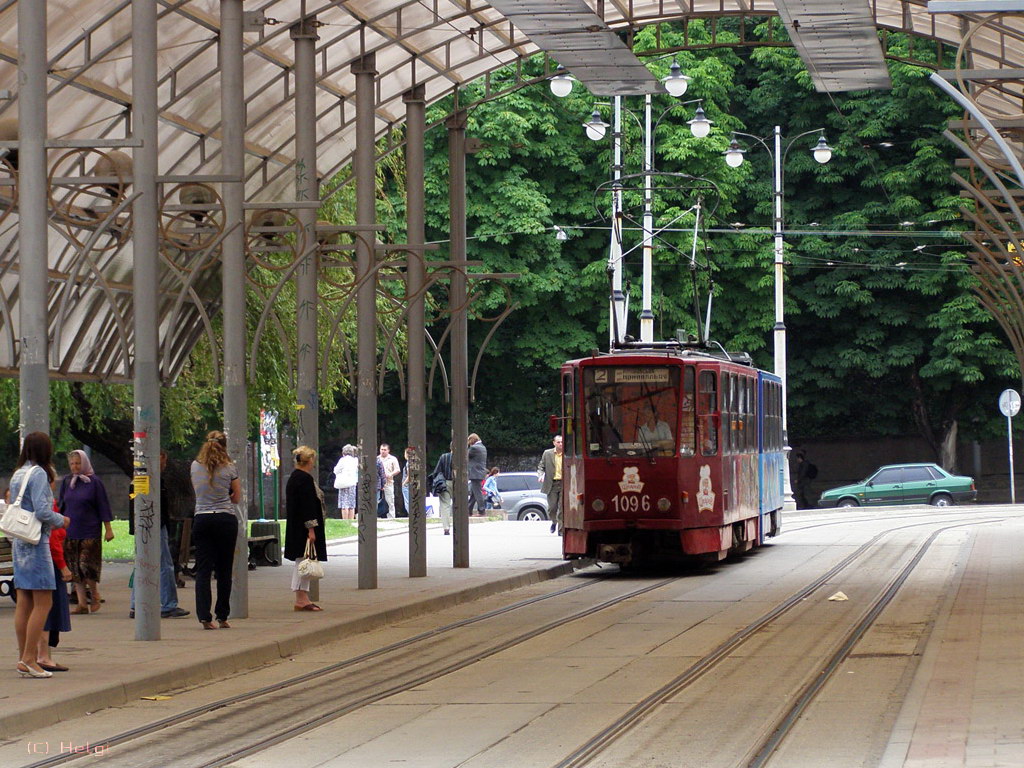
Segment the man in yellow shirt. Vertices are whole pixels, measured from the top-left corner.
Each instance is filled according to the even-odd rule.
[[[557,532],[562,535],[563,524],[562,503],[563,437],[557,434],[553,439],[553,448],[545,450],[538,465],[538,472],[541,476],[542,482],[542,492],[546,494],[548,503],[548,516],[551,521],[551,533]]]

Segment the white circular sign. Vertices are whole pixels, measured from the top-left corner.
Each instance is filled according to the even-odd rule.
[[[1012,418],[1017,415],[1020,410],[1021,404],[1021,397],[1014,389],[1006,389],[1001,394],[999,398],[999,409],[1004,416]]]

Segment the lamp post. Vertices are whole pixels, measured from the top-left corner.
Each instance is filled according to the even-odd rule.
[[[600,141],[605,137],[608,128],[612,126],[613,152],[612,216],[611,239],[608,264],[612,277],[610,310],[611,318],[609,333],[611,346],[623,339],[626,322],[625,295],[622,290],[622,190],[620,180],[622,176],[622,113],[624,109],[636,120],[644,135],[644,188],[642,300],[640,338],[642,342],[653,342],[654,316],[652,308],[653,234],[653,136],[657,127],[668,112],[677,107],[703,101],[699,99],[671,104],[652,124],[652,97],[646,94],[643,124],[632,111],[623,108],[621,96],[615,96],[612,101],[613,125],[605,124],[596,106],[588,122],[583,123],[587,137],[594,141]],[[669,73],[662,81],[669,94],[677,99],[687,91],[690,78],[682,73],[678,60],[674,58]],[[550,81],[552,94],[560,98],[568,96],[572,89],[573,78],[560,67]],[[709,134],[712,123],[706,116],[702,108],[698,107],[692,120],[687,121],[693,137],[704,138]]]
[[[652,120],[652,97],[648,93],[646,97],[643,123],[631,110],[623,108],[620,97],[613,98],[613,175],[612,230],[609,266],[612,272],[612,310],[611,344],[621,340],[625,326],[625,298],[622,292],[621,185],[622,145],[621,115],[624,110],[634,118],[644,134],[644,210],[642,228],[643,233],[642,252],[643,256],[642,303],[640,318],[640,341],[647,343],[654,341],[654,315],[652,310],[653,256],[653,190],[652,179],[654,171],[653,136],[660,122],[673,109],[687,104],[700,103],[700,99],[675,103],[666,108],[656,120]],[[706,117],[702,108],[698,107],[692,120],[687,121],[693,136],[697,138],[707,137],[713,122]],[[602,120],[596,108],[590,120],[583,124],[589,139],[596,141],[603,139],[608,125]],[[681,93],[686,91],[684,80],[682,85],[675,83],[674,90]],[[675,76],[671,73],[665,80],[667,85]],[[686,78],[677,72],[675,78]]]
[[[740,132],[733,132],[733,138],[729,148],[724,154],[728,165],[735,168],[742,164],[744,152],[736,139],[737,135],[759,142],[769,154],[773,162],[774,222],[774,291],[775,321],[773,333],[774,347],[774,372],[781,379],[782,399],[782,426],[785,451],[789,452],[788,435],[786,330],[784,320],[784,291],[783,170],[785,159],[794,143],[801,138],[815,133],[819,133],[819,142],[810,150],[816,162],[823,165],[831,160],[832,150],[824,138],[824,129],[819,128],[801,133],[789,140],[783,151],[780,126],[774,126],[772,148],[764,138]],[[783,490],[785,495],[784,510],[789,512],[795,509],[787,457],[783,464]]]

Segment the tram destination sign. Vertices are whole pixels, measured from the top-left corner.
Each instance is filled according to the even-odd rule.
[[[998,402],[1001,413],[1008,418],[1012,418],[1019,413],[1021,405],[1021,396],[1014,389],[1006,389],[1001,394]]]
[[[613,382],[617,384],[668,384],[670,380],[670,374],[668,368],[656,368],[625,367],[613,369]]]

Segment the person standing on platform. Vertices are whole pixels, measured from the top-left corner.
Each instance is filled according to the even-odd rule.
[[[400,474],[401,470],[398,459],[390,453],[389,443],[381,443],[379,451],[379,460],[385,476],[385,480],[382,489],[383,496],[387,506],[387,518],[392,519],[396,518],[395,497],[395,487],[394,478]]]
[[[561,435],[556,435],[553,439],[553,447],[544,451],[541,460],[538,465],[538,473],[542,482],[542,491],[547,497],[549,519],[552,521],[550,531],[562,535],[563,531],[562,501],[563,439]]]
[[[53,493],[51,487],[55,475],[52,465],[52,444],[47,433],[33,432],[25,437],[14,474],[11,479],[9,492],[12,500],[20,499],[22,509],[32,512],[42,524],[42,533],[39,543],[34,545],[18,539],[12,539],[13,579],[17,597],[14,620],[19,656],[16,670],[24,678],[49,678],[53,673],[38,666],[37,657],[39,644],[43,636],[43,628],[52,605],[52,594],[57,584],[49,544],[49,536],[52,528],[69,526],[69,518],[53,511]]]
[[[211,575],[216,571],[217,595],[214,611],[220,628],[229,628],[230,598],[232,586],[233,564],[239,521],[235,506],[241,499],[241,486],[236,466],[227,453],[227,438],[223,432],[215,430],[208,433],[207,438],[191,468],[191,480],[197,498],[192,533],[196,548],[195,598],[197,617],[204,629],[215,629],[211,612]]]
[[[488,473],[487,460],[487,449],[475,432],[468,436],[468,453],[467,457],[468,465],[469,490],[470,494],[468,514],[474,514],[474,504],[479,515],[486,515],[487,511],[482,484]]]
[[[160,525],[161,552],[160,557],[160,600],[161,618],[181,618],[190,615],[190,611],[180,607],[178,601],[175,567],[174,559],[171,553],[170,544],[171,506],[165,472],[167,465],[167,453],[161,449],[160,454],[160,470],[161,474],[160,489],[161,518]],[[131,593],[129,618],[135,618],[135,591],[133,578]],[[134,536],[134,501],[130,523],[130,531]]]
[[[359,464],[355,447],[347,443],[343,448],[342,454],[334,468],[335,480],[334,486],[338,491],[338,506],[342,519],[351,520],[355,518],[356,492],[358,482]]]
[[[299,564],[306,559],[307,542],[313,542],[317,560],[327,562],[324,498],[323,492],[313,476],[316,451],[306,446],[300,446],[293,450],[294,470],[290,475],[286,485],[286,524],[284,557],[295,562],[291,583],[291,588],[295,595],[294,610],[318,612],[323,609],[309,599],[310,579],[299,574]]]
[[[453,487],[452,474],[452,453],[450,449],[441,455],[432,474],[432,491],[439,498],[440,514],[444,535],[450,535],[452,520]]]
[[[63,544],[66,537],[66,529],[54,527],[50,532],[49,546],[54,568],[56,584],[53,595],[51,608],[43,627],[44,633],[40,635],[38,647],[37,660],[40,668],[46,671],[55,672],[69,671],[68,667],[53,660],[52,649],[59,645],[61,632],[71,632],[70,613],[66,583],[71,582],[72,574],[66,563],[63,552]]]
[[[63,478],[59,493],[59,509],[71,519],[65,543],[65,558],[73,576],[78,605],[74,612],[78,614],[96,613],[100,610],[101,602],[98,586],[101,577],[102,561],[102,541],[113,541],[112,512],[106,491],[102,482],[94,473],[89,457],[83,450],[73,450],[68,455],[70,475]],[[101,540],[101,524],[105,532]]]

